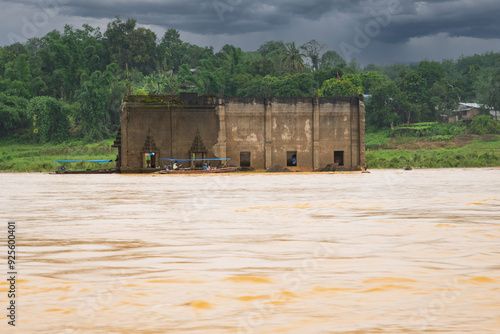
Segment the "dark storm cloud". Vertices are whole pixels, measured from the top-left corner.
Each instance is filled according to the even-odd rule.
[[[177,0],[163,1],[158,0],[136,1],[115,0],[109,1],[100,1],[64,0],[65,4],[59,13],[69,16],[74,16],[96,18],[112,18],[118,15],[124,18],[132,17],[142,24],[152,24],[164,27],[173,27],[177,29],[197,34],[239,34],[253,32],[269,31],[285,27],[297,18],[303,18],[307,20],[316,20],[326,15],[338,12],[351,12],[362,0],[351,1],[347,0],[334,1],[328,0],[311,0],[307,1],[299,0],[256,1],[242,0],[199,0],[181,1]],[[2,2],[8,2],[20,4],[33,5],[58,0],[46,0],[34,1],[22,0],[18,1],[7,0]]]
[[[107,0],[0,0],[0,4],[5,8],[6,4],[18,8],[23,5],[32,10],[38,10],[47,4],[60,3],[58,14],[70,24],[98,20],[109,21],[119,14],[123,19],[135,18],[139,24],[159,26],[164,29],[173,28],[195,36],[222,35],[230,37],[234,40],[245,34],[260,34],[263,42],[271,39],[282,38],[286,33],[286,39],[299,40],[322,39],[330,43],[348,42],[353,40],[355,27],[363,30],[371,23],[384,18],[384,13],[390,12],[390,19],[371,39],[383,44],[402,44],[413,38],[441,35],[453,37],[470,37],[484,40],[500,38],[500,0],[445,0],[423,1],[397,0],[241,0]],[[23,23],[20,18],[8,17],[12,22]],[[14,26],[9,22],[3,22],[3,27]]]
[[[401,2],[402,9],[400,14],[394,16],[389,26],[383,30],[378,38],[381,41],[389,43],[398,43],[405,42],[414,37],[420,37],[431,36],[444,33],[452,37],[470,37],[484,39],[496,39],[500,37],[500,21],[498,17],[500,13],[500,3],[496,0],[481,0],[472,2],[465,0],[445,0],[441,1],[424,1],[420,2],[406,1]],[[366,16],[365,20],[371,19]]]

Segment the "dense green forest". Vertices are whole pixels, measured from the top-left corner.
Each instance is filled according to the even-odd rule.
[[[182,91],[229,96],[263,97],[312,96],[347,96],[355,94],[372,95],[367,101],[366,119],[368,132],[404,123],[435,122],[440,114],[448,114],[461,102],[476,102],[500,110],[500,53],[490,53],[437,62],[424,60],[418,63],[381,66],[370,64],[363,68],[354,60],[348,63],[335,51],[315,40],[298,46],[294,42],[268,41],[254,51],[246,52],[229,44],[217,51],[210,47],[203,47],[183,42],[177,30],[171,28],[160,38],[149,29],[138,27],[134,19],[123,20],[118,17],[108,23],[105,33],[86,24],[79,30],[67,25],[63,32],[54,30],[41,38],[31,38],[27,42],[0,47],[0,138],[13,138],[26,142],[61,142],[71,138],[83,138],[90,141],[107,138],[118,129],[121,100],[128,88],[132,94],[177,94]]]

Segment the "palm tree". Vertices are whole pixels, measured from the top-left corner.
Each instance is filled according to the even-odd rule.
[[[306,56],[301,53],[300,49],[296,47],[295,42],[285,44],[286,49],[285,50],[285,54],[283,60],[284,68],[291,71],[292,73],[296,73],[297,71],[302,72],[304,69],[304,63],[302,57]]]

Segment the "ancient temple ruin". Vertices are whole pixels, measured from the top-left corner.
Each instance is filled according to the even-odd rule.
[[[203,96],[186,92],[179,96],[136,96],[128,95],[124,97],[121,112],[121,130],[114,146],[118,148],[118,164],[123,173],[151,172],[165,167],[167,163],[163,159],[189,159],[232,158],[228,164],[245,168],[267,169],[277,164],[292,171],[311,171],[320,170],[330,164],[335,164],[339,170],[359,170],[365,166],[365,113],[362,98],[357,96],[328,98],[250,98]]]

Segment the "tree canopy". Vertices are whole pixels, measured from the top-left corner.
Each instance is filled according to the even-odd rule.
[[[169,29],[160,38],[150,29],[138,26],[136,20],[117,17],[108,23],[105,31],[86,25],[77,29],[67,24],[62,31],[54,30],[39,38],[0,47],[0,138],[17,136],[27,140],[45,141],[61,141],[74,136],[95,140],[106,137],[119,128],[121,100],[124,94],[177,94],[184,92],[230,96],[263,97],[285,97],[344,96],[367,94],[371,96],[366,102],[367,126],[377,128],[410,122],[435,121],[440,114],[450,113],[461,102],[481,103],[487,108],[500,109],[500,54],[491,52],[482,55],[464,56],[456,60],[444,60],[440,62],[424,60],[418,63],[381,66],[370,64],[362,68],[354,59],[347,63],[337,51],[314,39],[299,46],[295,41],[267,41],[254,51],[245,51],[233,45],[225,45],[219,50],[183,42],[180,32],[173,28]]]

